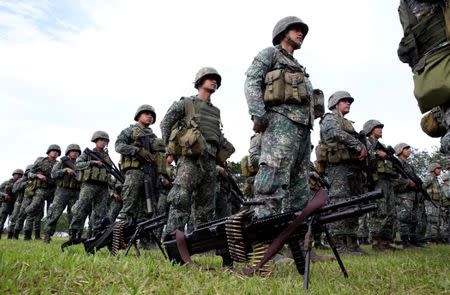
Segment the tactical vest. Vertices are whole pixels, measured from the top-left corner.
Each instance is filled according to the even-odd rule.
[[[426,53],[442,44],[448,40],[446,30],[446,25],[442,8],[439,4],[422,3],[416,0],[402,0],[398,9],[400,18],[404,32],[404,36],[399,44],[398,55],[401,61],[409,64],[412,69]]]
[[[215,145],[218,146],[220,142],[221,132],[220,110],[208,102],[203,101],[199,99],[193,99],[193,101],[196,112],[194,120],[197,124],[199,129],[203,136],[206,141]]]
[[[446,185],[444,184],[441,189],[442,193],[443,191],[442,206],[445,207],[450,207],[450,189],[449,185]]]
[[[357,159],[358,155],[351,151],[348,146],[343,143],[331,140],[326,142],[320,141],[316,151],[317,160],[320,162],[325,162],[334,164],[348,161]],[[356,131],[355,131],[351,121],[346,119],[342,116],[332,113],[328,113],[324,116],[334,116],[338,124],[342,130],[352,135],[356,134]]]
[[[64,174],[62,178],[58,178],[56,181],[57,186],[63,188],[76,189],[80,189],[80,183],[76,178],[74,175],[69,175],[65,173]],[[63,162],[61,166],[61,169],[70,168]]]
[[[39,173],[45,176],[46,176],[48,182],[51,178],[51,171],[53,167],[56,162],[51,162],[49,157],[44,157],[46,158],[40,158],[43,160],[38,164],[38,168],[35,173]],[[48,187],[48,183],[40,180],[37,178],[33,180],[34,184],[34,190],[38,188],[46,188]]]
[[[90,181],[97,182],[101,182],[107,184],[109,181],[109,176],[107,170],[102,166],[103,167],[93,166],[89,166],[89,167],[85,169],[80,171],[80,181],[83,182]],[[110,162],[109,158],[106,153],[102,153],[101,156],[105,161]],[[90,156],[88,156],[88,161],[92,160]]]
[[[430,187],[428,187],[427,191],[433,201],[440,202],[442,196],[441,189],[436,177],[434,177]]]
[[[153,134],[150,129],[142,127],[136,124],[135,125],[131,125],[132,131],[131,137],[131,141],[129,144],[139,148],[143,148],[143,144],[141,138],[143,136],[149,136],[149,141],[151,145]],[[123,170],[132,169],[139,169],[142,165],[138,158],[136,156],[126,155],[121,155],[121,166]]]
[[[302,66],[294,63],[290,60],[278,49],[276,49],[276,57],[279,61],[278,66],[267,73],[264,82],[265,86],[264,91],[264,102],[266,106],[274,106],[284,104],[299,104],[309,102],[311,98],[306,88],[305,78],[309,77]]]

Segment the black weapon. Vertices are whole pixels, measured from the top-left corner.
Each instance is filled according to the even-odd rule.
[[[401,175],[405,178],[410,180],[414,182],[416,186],[415,190],[420,193],[429,201],[433,204],[434,207],[439,208],[437,204],[433,201],[427,191],[423,187],[423,182],[419,176],[412,172],[411,173],[404,169],[403,165],[397,157],[395,157],[395,150],[390,146],[385,147],[378,141],[375,148],[384,152],[387,154],[387,159],[393,164],[393,168]]]
[[[147,213],[154,213],[157,202],[157,169],[154,161],[148,161],[139,156],[144,174],[144,190],[146,201]],[[149,136],[144,136],[140,137],[143,144],[143,148],[148,151],[150,151],[150,143]]]
[[[318,181],[321,187],[326,188],[329,190],[330,189],[330,185],[326,179],[318,172],[316,168],[312,162],[309,162],[309,169],[311,172],[315,172],[318,176],[319,175]]]
[[[61,162],[65,164],[68,167],[74,171],[74,175],[77,180],[79,175],[74,164],[71,159],[67,156],[64,156],[60,158]]]
[[[227,175],[226,180],[230,183],[231,187],[232,194],[238,201],[241,205],[242,206],[249,206],[264,205],[264,201],[255,201],[247,200],[244,196],[232,174],[229,170],[230,169],[226,169]]]
[[[290,226],[301,212],[292,212],[282,213],[255,220],[253,211],[246,209],[236,214],[199,227],[191,233],[185,235],[180,230],[166,237],[163,244],[170,260],[174,263],[191,263],[190,255],[216,250],[223,253],[228,252],[233,262],[248,262],[251,257],[257,262],[262,259],[261,248],[265,251],[263,245],[275,240],[284,231]],[[309,275],[309,269],[304,268],[310,264],[306,261],[302,250],[299,244],[309,229],[313,232],[325,232],[330,245],[334,244],[326,228],[326,224],[348,218],[359,216],[377,209],[378,205],[372,201],[381,198],[383,193],[379,190],[353,197],[348,200],[324,206],[314,211],[308,220],[300,224],[289,237],[288,243],[292,250],[297,269],[301,274]],[[345,276],[348,276],[336,249],[334,253]]]
[[[369,154],[368,156],[364,166],[363,164],[364,169],[363,169],[366,175],[366,181],[365,185],[369,190],[373,190],[374,188],[375,183],[373,177],[373,173],[370,160],[369,159]],[[366,135],[363,130],[358,133],[355,132],[355,134],[356,138],[363,144],[366,149],[367,153],[369,150],[367,140],[368,140]]]
[[[88,149],[90,148],[85,148],[84,153],[91,157],[92,158],[97,161],[101,161],[103,165],[109,174],[110,173],[117,180],[122,183],[126,182],[125,181],[124,177],[121,173],[119,169],[116,167],[114,163],[111,164],[107,162],[102,158],[98,152]]]

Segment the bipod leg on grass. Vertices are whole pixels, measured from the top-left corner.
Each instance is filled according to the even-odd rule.
[[[303,287],[307,290],[309,288],[310,268],[311,255],[313,238],[312,229],[312,223],[314,218],[310,218],[312,219],[308,222],[308,229],[304,239],[305,256],[304,275]]]
[[[134,233],[132,237],[128,243],[125,253],[125,256],[127,256],[129,252],[129,251],[133,245],[134,245],[137,252],[137,256],[140,256],[140,252],[137,246],[136,240],[137,242],[137,237],[138,237],[142,229],[142,226],[138,225],[135,232]]]
[[[324,228],[324,230],[328,243],[330,246],[336,259],[343,274],[345,278],[348,278],[348,274],[343,263],[337,250],[335,242],[328,229],[326,225]]]
[[[157,245],[163,255],[165,259],[169,259],[168,258],[162,246],[161,242],[156,236],[153,231],[152,229],[150,232],[151,239],[157,244]]]

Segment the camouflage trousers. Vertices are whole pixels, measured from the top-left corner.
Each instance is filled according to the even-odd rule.
[[[446,219],[442,218],[441,219],[441,225],[440,229],[441,237],[447,241],[449,244],[450,242],[450,219],[447,212],[447,215]],[[448,212],[450,212],[450,206],[444,206],[444,207],[447,211]]]
[[[111,222],[114,222],[118,216],[123,207],[123,201],[116,202],[112,197],[109,204],[108,217]]]
[[[167,215],[169,212],[169,205],[167,199],[170,189],[168,189],[163,187],[159,189],[159,195],[157,207],[157,215],[161,215],[163,214]]]
[[[363,191],[363,187],[364,179],[361,170],[356,166],[350,163],[344,163],[340,164],[328,164],[325,171],[330,184],[329,194],[331,203],[342,201],[344,201],[352,196],[361,194]],[[330,233],[337,236],[356,236],[358,228],[358,217],[355,217],[336,222],[329,224]]]
[[[248,177],[247,177],[246,181],[245,181],[243,193],[246,198],[253,198],[254,196],[254,182],[255,178],[254,176],[250,176]]]
[[[426,200],[425,201],[425,208],[427,217],[427,221],[426,238],[429,239],[436,239],[440,238],[441,233],[440,232],[440,224],[441,220],[440,215],[440,208],[436,208],[430,201]]]
[[[405,237],[415,236],[415,232],[417,225],[417,206],[414,192],[410,197],[408,194],[398,194],[395,196],[396,214],[398,224],[400,236],[407,236]]]
[[[212,220],[214,213],[214,198],[217,179],[216,162],[215,158],[205,152],[197,159],[183,156],[179,158],[177,173],[173,186],[168,195],[167,199],[169,203],[169,212],[167,224],[163,235],[172,233],[176,229],[184,230],[191,217],[191,223],[194,230],[199,225]]]
[[[369,215],[367,214],[365,214],[358,218],[358,224],[357,237],[360,238],[369,238],[369,230],[368,223]]]
[[[56,229],[57,223],[61,215],[66,207],[68,208],[68,219],[70,224],[72,218],[72,214],[71,209],[77,200],[79,194],[79,190],[72,189],[66,188],[58,187],[55,192],[54,200],[53,201],[49,208],[46,219],[47,221],[46,229],[45,230],[48,235],[53,235]]]
[[[382,178],[377,181],[375,185],[375,189],[381,189],[383,194],[383,198],[376,200],[379,207],[376,211],[369,213],[369,230],[371,235],[373,239],[377,238],[386,241],[391,241],[393,238],[393,229],[395,218],[395,200],[393,187],[391,181],[388,179],[384,179]]]
[[[14,208],[13,211],[10,216],[9,223],[8,231],[10,232],[14,232],[14,227],[15,229],[16,222],[19,216],[20,209],[23,199],[23,194],[21,193],[16,200],[14,204]]]
[[[423,199],[419,199],[416,214],[417,226],[415,230],[415,235],[417,240],[421,241],[425,239],[427,226],[427,218],[424,200]]]
[[[18,215],[16,220],[16,224],[14,230],[19,232],[23,229],[24,223],[26,219],[26,208],[28,207],[32,200],[30,197],[26,196],[24,196],[20,207]]]
[[[80,231],[83,229],[85,218],[91,214],[90,223],[92,222],[94,231],[100,226],[99,222],[104,218],[107,217],[108,211],[108,205],[109,195],[108,188],[107,184],[83,182],[80,189],[79,198],[74,205],[72,209],[73,216],[69,229],[74,230]]]
[[[143,221],[150,218],[152,216],[147,211],[146,199],[144,189],[144,172],[141,170],[135,169],[131,169],[126,172],[125,177],[125,181],[123,185],[122,190],[123,206],[119,214],[118,218],[124,219],[129,218],[138,221]]]
[[[10,217],[12,213],[13,213],[15,200],[9,200],[8,202],[4,202],[1,204],[0,211],[0,232],[2,232],[4,228],[4,226],[9,215]]]
[[[446,155],[450,155],[450,104],[445,105],[440,107],[443,114],[443,123],[447,130],[445,135],[440,139],[441,145],[441,152],[445,153]]]
[[[312,195],[308,185],[309,173],[309,165],[311,149],[310,131],[308,127],[294,122],[282,115],[272,111],[269,114],[269,121],[268,126],[262,135],[261,153],[259,165],[259,170],[255,178],[254,188],[256,200],[264,200],[266,204],[262,206],[255,206],[254,209],[257,217],[263,217],[282,212],[302,209],[306,204]]]
[[[25,222],[24,231],[32,231],[33,227],[34,227],[35,232],[40,232],[41,226],[41,221],[43,217],[44,212],[45,200],[49,198],[49,196],[53,191],[48,189],[38,188],[35,192],[31,199],[31,203],[27,206],[25,210],[26,214],[26,218]]]

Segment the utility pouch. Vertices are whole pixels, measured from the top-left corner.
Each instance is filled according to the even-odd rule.
[[[266,106],[270,106],[279,105],[284,103],[285,89],[285,84],[283,74],[283,69],[277,69],[267,73],[265,79],[265,84],[264,101]]]
[[[439,107],[435,107],[429,112],[424,115],[421,120],[420,124],[423,131],[425,133],[431,137],[435,138],[444,136],[446,132],[446,128],[445,127],[442,123],[443,122],[443,118],[442,113]]]

